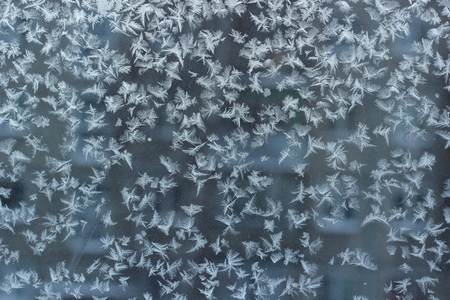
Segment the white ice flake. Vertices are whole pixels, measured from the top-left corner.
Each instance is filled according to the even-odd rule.
[[[450,10],[447,1],[403,1],[393,0],[343,1],[219,0],[215,1],[73,0],[4,0],[0,6],[0,298],[70,299],[220,299],[331,298],[375,299],[384,293],[386,299],[446,298],[449,256],[448,239],[450,181],[448,173],[450,138],[450,109],[448,103],[450,68]]]

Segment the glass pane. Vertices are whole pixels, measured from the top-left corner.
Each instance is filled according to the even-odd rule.
[[[448,226],[450,222],[450,135],[449,92],[450,1],[297,1],[267,0],[186,1],[118,0],[3,0],[0,9],[0,299],[432,299],[446,299],[449,283]]]

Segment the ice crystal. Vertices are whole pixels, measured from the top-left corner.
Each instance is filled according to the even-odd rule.
[[[448,245],[450,182],[448,151],[450,144],[450,108],[447,101],[450,90],[450,5],[448,1],[353,0],[347,1],[217,0],[213,1],[105,0],[3,0],[0,5],[0,299],[312,299],[446,298],[449,283],[448,266],[450,261]]]

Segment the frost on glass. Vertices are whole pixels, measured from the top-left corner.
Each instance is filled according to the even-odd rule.
[[[450,219],[450,107],[448,102],[450,89],[450,4],[449,0],[425,1],[333,1],[229,0],[223,1],[81,0],[1,0],[0,13],[0,299],[446,299],[450,288],[448,234]]]

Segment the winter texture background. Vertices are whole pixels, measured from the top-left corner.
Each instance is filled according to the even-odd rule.
[[[433,299],[446,299],[450,285],[449,269],[450,177],[450,82],[450,1],[404,0],[400,1],[362,0],[337,1],[227,0],[203,1],[101,0],[1,0],[0,9],[0,299]]]

